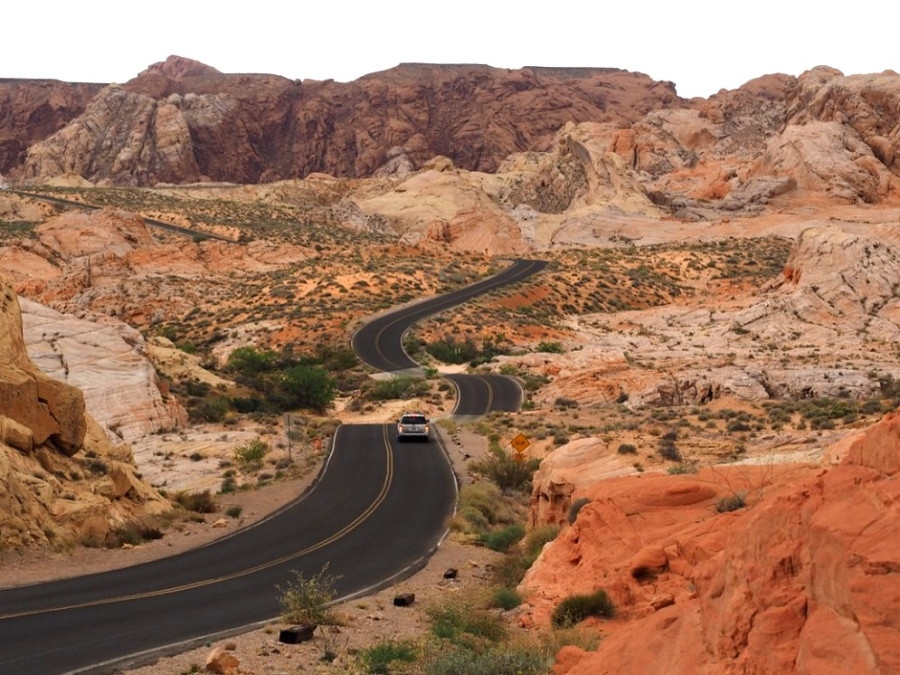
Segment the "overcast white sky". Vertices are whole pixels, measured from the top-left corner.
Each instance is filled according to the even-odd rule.
[[[49,78],[72,82],[126,82],[150,65],[173,54],[198,60],[226,73],[271,73],[294,79],[330,79],[347,81],[406,62],[480,63],[503,68],[519,68],[525,65],[614,67],[644,73],[657,80],[673,81],[681,97],[708,96],[723,88],[732,89],[760,75],[779,72],[796,75],[819,64],[833,66],[848,75],[900,69],[896,32],[900,15],[900,1],[888,0],[806,4],[792,0],[731,2],[704,0],[531,1],[453,0],[442,2],[327,0],[303,1],[151,0],[139,3],[99,0],[26,2],[21,0],[0,10],[3,32],[0,42],[0,78]]]

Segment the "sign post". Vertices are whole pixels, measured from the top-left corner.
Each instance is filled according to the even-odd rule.
[[[516,452],[515,461],[520,462],[524,460],[523,452],[532,444],[521,432],[517,436],[512,439],[511,444]]]

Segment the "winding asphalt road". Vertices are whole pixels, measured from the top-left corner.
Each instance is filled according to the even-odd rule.
[[[280,613],[278,588],[288,585],[298,571],[308,578],[328,565],[327,572],[336,578],[340,599],[368,594],[419,570],[441,541],[456,498],[456,483],[449,461],[439,443],[409,445],[396,443],[391,425],[343,425],[337,430],[331,454],[311,490],[263,521],[210,544],[172,557],[106,573],[0,590],[0,671],[1,675],[71,673],[76,672],[111,673],[128,664],[146,662],[163,653],[181,651],[270,620]],[[402,319],[394,312],[377,332],[376,353],[392,355],[394,366],[410,366],[395,348],[410,323],[475,296],[471,287],[452,294],[415,305],[416,310]],[[479,414],[509,394],[497,395],[481,376],[454,376],[462,398],[485,386],[492,391],[469,414]],[[474,285],[483,291],[520,279],[544,266],[519,260],[501,274]]]

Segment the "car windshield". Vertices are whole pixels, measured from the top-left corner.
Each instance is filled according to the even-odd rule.
[[[401,424],[426,424],[426,418],[422,415],[406,415],[401,419]]]

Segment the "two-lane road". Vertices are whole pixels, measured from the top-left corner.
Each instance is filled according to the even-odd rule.
[[[328,573],[337,577],[337,591],[344,598],[370,591],[417,569],[437,546],[455,502],[455,479],[443,450],[436,444],[398,444],[385,425],[345,425],[338,430],[333,451],[315,488],[264,522],[206,546],[170,558],[100,574],[0,591],[0,671],[3,675],[63,673],[197,638],[202,643],[210,636],[272,619],[280,613],[277,588],[290,582],[296,569],[309,578],[328,564]],[[112,663],[91,672],[112,672]]]
[[[338,428],[329,458],[312,489],[269,518],[218,541],[173,557],[106,573],[0,590],[0,675],[23,675],[80,672],[108,673],[137,658],[182,650],[277,617],[280,610],[278,589],[292,582],[296,570],[308,578],[328,566],[342,600],[386,586],[421,567],[440,542],[455,504],[457,482],[441,444],[398,444],[390,425],[345,425]],[[416,366],[402,350],[401,337],[411,322],[467,300],[474,295],[520,279],[544,266],[537,261],[518,261],[501,274],[447,296],[442,296],[389,315],[384,323],[362,329],[354,338],[354,346],[364,352],[368,341],[376,346],[378,366],[393,370]],[[479,415],[494,410],[517,409],[522,392],[510,377],[453,375],[460,394],[456,414]]]
[[[403,336],[413,323],[463,303],[477,296],[521,280],[543,269],[547,261],[518,259],[498,274],[452,292],[393,310],[374,318],[357,331],[352,340],[353,348],[363,362],[380,371],[391,372],[418,369],[419,365],[403,349]]]

